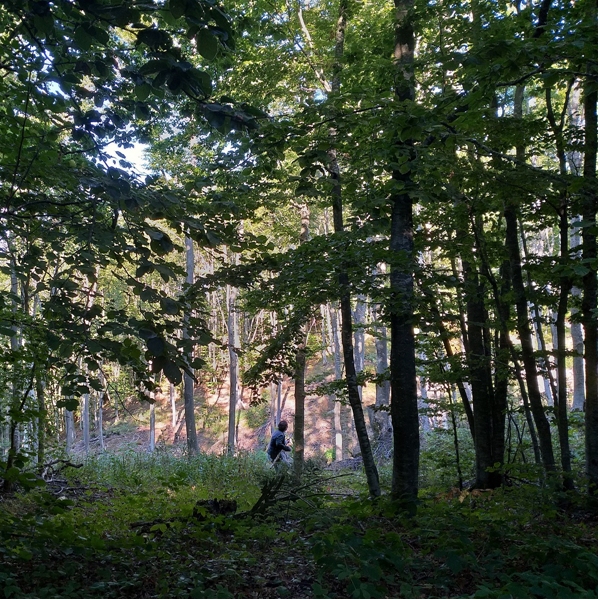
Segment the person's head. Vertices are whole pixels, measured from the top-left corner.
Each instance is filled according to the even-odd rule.
[[[284,432],[287,430],[288,426],[288,425],[287,421],[283,420],[279,422],[278,426],[278,430],[282,432]]]

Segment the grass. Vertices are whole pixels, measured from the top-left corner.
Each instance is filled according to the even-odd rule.
[[[337,478],[314,467],[310,474],[310,485],[302,490],[288,478],[282,488],[283,496],[296,489],[298,498],[282,502],[259,518],[234,518],[224,515],[193,518],[196,502],[216,497],[236,500],[239,512],[250,510],[261,493],[261,485],[274,475],[261,454],[177,458],[166,452],[104,455],[89,459],[81,469],[71,471],[66,482],[5,498],[0,516],[0,592],[6,598],[287,598],[376,598],[382,597],[425,598],[597,598],[597,514],[587,505],[587,498],[577,493],[563,494],[532,484],[521,484],[491,492],[461,492],[440,486],[434,477],[422,495],[417,517],[407,518],[386,496],[373,503],[364,496],[366,486],[361,473],[349,473]],[[382,482],[389,481],[389,467],[382,467]]]

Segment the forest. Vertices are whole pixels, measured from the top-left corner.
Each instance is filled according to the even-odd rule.
[[[588,0],[0,0],[0,593],[5,598],[597,598],[598,354],[597,2]],[[264,451],[282,419],[288,422],[287,450],[272,464]]]

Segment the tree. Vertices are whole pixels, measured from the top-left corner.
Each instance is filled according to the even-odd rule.
[[[392,488],[392,496],[414,510],[418,492],[419,438],[419,423],[417,399],[417,379],[415,357],[414,322],[414,262],[412,190],[415,184],[411,176],[411,163],[414,159],[413,140],[406,139],[396,143],[397,161],[403,165],[392,170],[393,181],[390,244],[391,258],[390,291],[391,295],[390,304],[391,349],[390,362],[391,384],[391,415],[394,434],[394,452]],[[415,38],[413,21],[414,17],[414,4],[412,0],[395,0],[396,12],[394,58],[397,70],[395,81],[396,98],[402,110],[409,114],[415,98],[414,89],[414,58]]]

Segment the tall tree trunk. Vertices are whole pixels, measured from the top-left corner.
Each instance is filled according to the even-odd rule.
[[[584,188],[582,213],[584,226],[582,233],[582,252],[583,262],[589,270],[583,277],[582,302],[582,322],[585,334],[584,348],[585,364],[585,385],[586,391],[585,414],[586,473],[589,480],[590,493],[597,494],[598,480],[598,323],[597,319],[598,291],[597,260],[597,248],[598,184],[596,168],[597,162],[598,129],[597,106],[597,82],[593,75],[595,67],[591,59],[589,65],[590,73],[584,84],[584,105],[585,127],[584,162]],[[597,6],[593,3],[589,3],[592,22],[597,24]]]
[[[563,476],[563,485],[565,489],[574,489],[574,484],[571,474],[571,463],[568,430],[567,388],[566,345],[566,330],[565,326],[569,297],[572,286],[572,279],[566,275],[562,275],[560,279],[560,290],[558,307],[556,317],[556,352],[558,387],[558,391],[556,411]],[[564,107],[559,122],[555,117],[552,102],[551,89],[546,88],[546,95],[547,117],[554,134],[556,145],[556,152],[561,175],[566,178],[568,174],[564,135],[563,133],[565,116],[570,102],[569,97],[573,85],[568,85]],[[567,189],[563,186],[560,190],[559,225],[560,262],[565,268],[570,260],[570,226],[569,222]]]
[[[354,357],[351,302],[349,277],[345,265],[341,265],[338,272],[338,280],[340,287],[341,341],[349,403],[351,407],[369,490],[371,496],[376,497],[380,495],[380,489],[378,472],[374,460],[365,420],[360,394],[358,387]],[[343,208],[341,180],[336,148],[336,132],[334,128],[330,129],[331,147],[328,153],[328,170],[332,185],[331,197],[334,228],[334,233],[343,233],[344,229],[343,218]],[[335,53],[331,91],[334,95],[340,93],[342,61],[347,20],[348,6],[347,0],[340,0],[339,12],[335,35]]]
[[[184,409],[186,428],[187,451],[190,456],[198,454],[199,452],[195,418],[194,385],[194,380],[192,376],[185,371],[183,376],[184,394]],[[186,283],[191,286],[194,282],[195,261],[193,240],[189,237],[185,237],[186,255]],[[184,325],[182,335],[183,339],[189,339],[189,335],[187,329],[187,324],[189,320],[189,315],[184,316]],[[193,351],[191,349],[188,362],[191,362]]]
[[[390,319],[391,341],[390,369],[391,409],[394,445],[392,477],[392,497],[400,502],[410,511],[415,511],[418,492],[419,452],[420,445],[414,328],[414,287],[413,212],[411,190],[413,184],[410,170],[402,172],[393,168],[392,175],[394,186],[391,198],[391,222],[390,243],[391,263],[390,286]],[[414,99],[414,58],[415,38],[413,26],[414,0],[396,0],[394,61],[396,69],[395,88],[396,101],[408,110]],[[407,140],[396,144],[398,152],[406,158],[405,167],[411,168],[414,155],[413,142]]]

